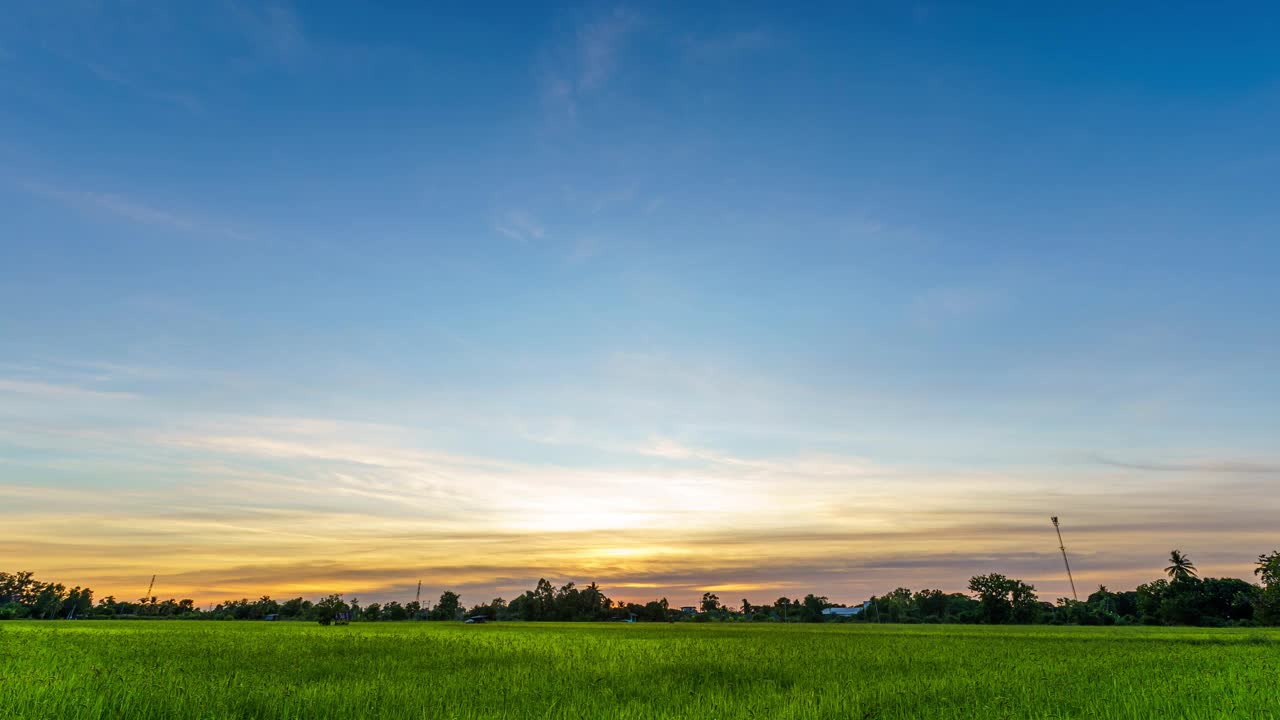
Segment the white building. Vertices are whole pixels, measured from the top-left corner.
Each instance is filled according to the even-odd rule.
[[[855,607],[839,607],[827,608],[823,610],[823,615],[827,617],[842,618],[848,618],[859,614],[864,610],[863,606]]]

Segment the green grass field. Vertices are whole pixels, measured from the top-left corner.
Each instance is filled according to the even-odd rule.
[[[1135,718],[1280,718],[1280,631],[1135,628],[918,626],[674,625],[384,623],[325,628],[308,623],[116,622],[0,623],[0,718],[590,718]]]

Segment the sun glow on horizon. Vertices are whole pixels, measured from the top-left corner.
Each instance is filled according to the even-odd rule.
[[[542,578],[693,605],[709,588],[762,599],[816,593],[847,604],[902,586],[962,591],[973,574],[999,572],[1028,581],[1049,601],[1070,592],[1049,516],[1059,516],[1077,582],[1128,588],[1157,576],[1170,547],[1193,554],[1204,572],[1250,576],[1249,562],[1273,548],[1280,509],[1280,347],[1275,134],[1280,112],[1273,24],[1230,12],[1231,32],[1204,34],[1200,17],[1144,13],[1046,22],[1043,2],[993,10],[984,4],[836,3],[799,14],[778,4],[507,5],[499,23],[418,3],[216,3],[9,2],[0,42],[0,567],[132,599],[158,574],[157,593],[198,600],[340,593],[371,601],[452,589],[473,603],[528,590]]]

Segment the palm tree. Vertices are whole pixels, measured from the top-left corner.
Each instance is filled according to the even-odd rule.
[[[1169,561],[1172,564],[1164,570],[1172,580],[1184,580],[1196,576],[1196,568],[1189,558],[1180,551],[1175,549],[1171,553]]]
[[[1096,593],[1095,596],[1099,598],[1104,610],[1109,612],[1113,610],[1113,595],[1104,584],[1100,584]]]

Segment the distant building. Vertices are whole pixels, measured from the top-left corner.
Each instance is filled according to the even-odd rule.
[[[695,614],[699,611],[695,606],[682,606],[679,611],[684,614]]]
[[[823,615],[827,617],[836,618],[849,618],[860,614],[863,610],[865,606],[858,606],[856,607],[839,607],[827,608],[823,610]]]
[[[280,618],[278,614],[268,614],[263,617],[263,620],[268,621],[276,621]]]

